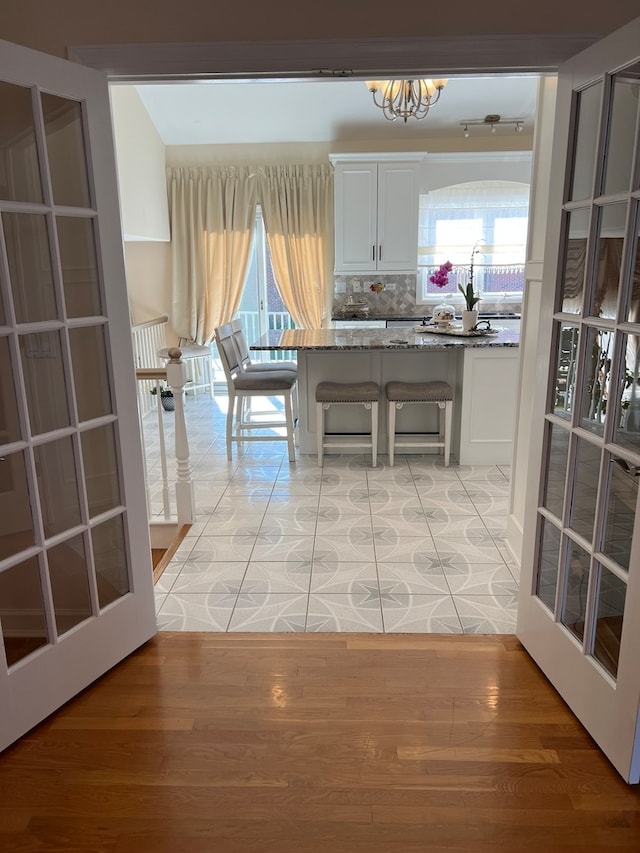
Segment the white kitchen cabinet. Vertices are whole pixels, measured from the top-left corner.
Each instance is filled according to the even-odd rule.
[[[393,273],[417,273],[418,207],[421,153],[404,154],[394,153],[387,155],[330,155],[335,171],[335,272],[355,274],[376,272]]]

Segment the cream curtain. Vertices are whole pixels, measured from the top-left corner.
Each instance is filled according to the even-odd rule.
[[[274,272],[283,301],[298,328],[322,328],[333,269],[333,169],[329,164],[321,165],[273,166],[259,168],[258,194],[263,213],[266,234]]]
[[[172,324],[179,335],[203,345],[212,341],[215,327],[232,319],[237,312],[246,274],[255,218],[257,184],[255,171],[249,167],[168,168],[168,190],[173,252],[172,291]]]

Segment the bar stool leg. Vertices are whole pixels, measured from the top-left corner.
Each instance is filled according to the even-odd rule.
[[[286,428],[287,434],[287,440],[289,456],[289,461],[291,462],[295,461],[295,455],[293,429],[293,413],[292,408],[291,391],[284,394]]]
[[[324,414],[324,404],[321,402],[316,402],[316,420],[318,464],[321,468],[323,464],[324,438],[324,425],[325,421]]]
[[[228,408],[226,422],[226,434],[227,456],[228,461],[232,461],[232,438],[233,422],[235,406],[235,399],[232,393],[230,391],[228,399]]]
[[[444,448],[445,466],[449,467],[451,443],[452,421],[452,409],[453,405],[452,401],[447,401],[445,404],[445,432],[444,436],[445,446]]]
[[[372,453],[372,467],[377,467],[378,437],[378,401],[375,401],[369,404],[371,407],[371,431]]]
[[[395,441],[396,406],[396,401],[389,401],[388,406],[388,423],[387,427],[388,431],[388,449],[389,463],[390,467],[394,467]]]

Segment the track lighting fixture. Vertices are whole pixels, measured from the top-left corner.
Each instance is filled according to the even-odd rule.
[[[478,119],[466,119],[459,122],[463,130],[463,134],[466,139],[470,136],[470,127],[479,126],[488,126],[490,129],[490,133],[495,134],[498,126],[505,125],[513,125],[516,133],[521,133],[524,128],[524,119],[520,118],[504,118],[498,114],[487,114],[484,118]]]

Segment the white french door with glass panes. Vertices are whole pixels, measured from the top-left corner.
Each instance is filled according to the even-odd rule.
[[[0,41],[0,541],[0,750],[6,747],[151,637],[156,631],[151,562],[145,500],[129,316],[125,280],[107,80],[102,73]]]
[[[244,327],[246,340],[251,344],[256,341],[267,331],[294,328],[293,321],[282,300],[276,284],[270,257],[261,208],[257,208],[255,221],[252,248],[246,277],[238,313]],[[256,353],[253,358],[258,361],[264,353]]]
[[[639,710],[640,706],[640,515],[638,511],[640,462],[640,18],[568,62],[559,75],[539,340],[539,368],[534,410],[540,429],[531,449],[517,636],[626,781],[640,782]]]

